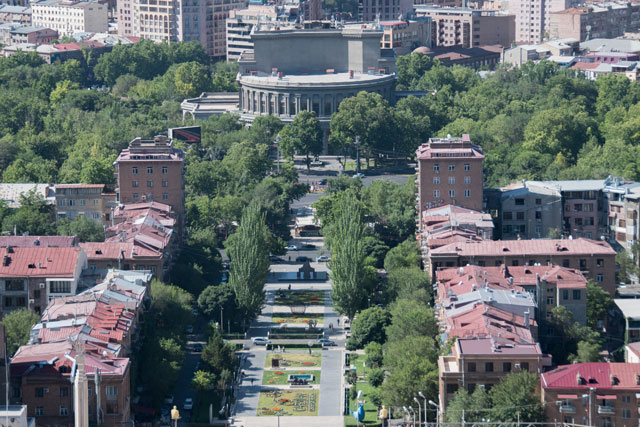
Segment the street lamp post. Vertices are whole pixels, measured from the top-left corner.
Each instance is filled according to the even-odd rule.
[[[418,394],[423,400],[424,398],[424,405],[425,423],[425,427],[427,424],[427,420],[428,422],[427,415],[427,399],[424,395],[423,392],[419,391]]]
[[[411,414],[412,418],[412,426],[415,427],[415,412],[412,406],[409,406],[408,408]]]
[[[439,405],[434,402],[431,400],[429,400],[428,403],[436,408],[436,426],[439,426]]]
[[[418,426],[421,426],[422,424],[422,413],[420,407],[420,401],[415,397],[414,396],[414,400],[417,404],[419,418],[418,422],[419,420]],[[427,419],[426,413],[426,409],[425,411],[425,423]]]
[[[280,169],[280,154],[279,150],[280,138],[280,134],[276,135],[274,143],[275,143],[277,154],[277,172],[279,175]]]
[[[410,414],[406,406],[404,406],[402,407],[405,414],[405,415],[409,415],[410,417]]]

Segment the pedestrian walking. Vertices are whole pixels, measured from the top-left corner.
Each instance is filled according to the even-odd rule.
[[[337,322],[338,327],[340,324],[340,320],[338,317]]]
[[[292,285],[290,283],[288,286],[288,290],[291,291],[291,289]]]
[[[252,378],[250,379],[251,385],[252,387],[254,383],[254,379]]]

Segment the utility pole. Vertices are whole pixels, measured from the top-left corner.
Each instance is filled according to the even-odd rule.
[[[355,138],[354,144],[356,148],[356,173],[360,173],[360,159],[359,150],[360,138],[361,137],[357,136]]]
[[[101,372],[99,368],[97,368],[94,377],[95,384],[96,402],[96,417],[97,425],[101,424],[100,414],[101,410],[101,392],[100,388],[101,382]]]

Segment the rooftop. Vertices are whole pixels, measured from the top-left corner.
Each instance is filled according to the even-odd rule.
[[[609,39],[599,38],[590,40],[580,43],[580,48],[592,52],[597,52],[601,51],[610,52],[619,52],[636,53],[640,52],[640,41],[627,39]]]
[[[0,265],[0,277],[58,277],[73,278],[76,270],[79,255],[83,250],[79,247],[32,247],[28,248],[0,248],[0,259],[2,262]]]
[[[548,389],[584,389],[595,388],[598,390],[614,390],[618,389],[635,390],[640,390],[640,384],[638,380],[640,373],[640,364],[622,363],[578,363],[576,364],[560,366],[554,370],[545,373],[541,375],[543,388]]]
[[[463,355],[480,355],[493,354],[516,355],[541,355],[542,353],[538,344],[536,343],[513,343],[497,342],[492,338],[458,338],[458,345]]]
[[[138,247],[133,241],[125,242],[115,241],[113,242],[90,242],[80,243],[80,247],[86,252],[88,260],[107,260],[117,262],[119,259],[123,261],[144,258],[161,259],[163,254],[151,249],[147,249],[143,247]]]
[[[31,247],[69,247],[78,246],[77,237],[73,236],[0,236],[0,247],[6,248],[7,247],[20,247],[24,248]]]
[[[286,74],[280,78],[270,74],[244,75],[239,78],[245,84],[267,84],[271,86],[281,86],[285,87],[295,85],[329,86],[336,85],[351,85],[361,83],[370,83],[387,79],[394,79],[395,77],[389,74],[365,73],[354,73],[352,78],[347,72],[343,73],[309,74]]]
[[[462,137],[430,138],[428,143],[422,145],[417,149],[416,154],[418,160],[437,158],[444,157],[467,157],[484,158],[481,146],[472,144],[468,134],[463,134]]]
[[[26,195],[31,191],[35,191],[35,193],[42,195],[50,204],[54,203],[55,197],[54,187],[55,186],[43,183],[0,183],[0,200],[7,202],[10,208],[16,208],[20,207],[20,195]]]
[[[539,255],[554,255],[558,254],[573,255],[615,255],[615,252],[607,242],[583,238],[575,239],[549,239],[531,240],[481,241],[452,243],[430,251],[432,256],[506,256]]]
[[[165,136],[160,135],[150,139],[143,139],[139,137],[131,141],[128,148],[121,151],[115,163],[134,160],[155,161],[172,161],[183,162],[185,154],[183,150],[174,148],[172,141]]]
[[[620,310],[625,318],[636,320],[640,320],[640,301],[636,299],[614,299],[614,302]]]

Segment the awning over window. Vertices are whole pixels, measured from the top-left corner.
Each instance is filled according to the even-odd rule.
[[[610,400],[616,400],[617,398],[617,396],[615,395],[596,395],[597,399]]]
[[[559,394],[558,397],[560,399],[577,399],[578,397],[577,395],[573,394]]]

